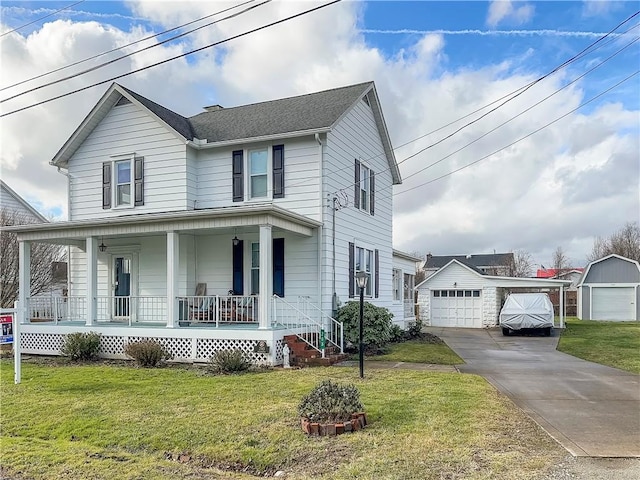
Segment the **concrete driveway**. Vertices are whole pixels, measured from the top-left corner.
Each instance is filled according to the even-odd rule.
[[[484,377],[500,391],[510,398],[574,456],[603,457],[640,457],[640,376],[627,372],[593,363],[556,351],[558,340],[556,331],[552,337],[524,336],[512,336],[504,337],[499,329],[432,328],[425,329],[438,336],[467,363],[458,367],[461,372],[478,374]]]

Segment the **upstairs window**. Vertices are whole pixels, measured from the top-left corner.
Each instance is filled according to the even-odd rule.
[[[130,206],[132,203],[132,198],[131,193],[132,191],[131,160],[115,161],[115,183],[116,187],[115,204],[116,207],[123,206]]]
[[[360,182],[360,209],[369,212],[370,187],[370,169],[363,165],[361,165]]]
[[[375,175],[372,170],[357,159],[355,159],[355,173],[354,184],[355,188],[354,195],[354,206],[358,209],[371,214],[374,215],[375,205]]]
[[[268,149],[262,149],[260,150],[254,150],[249,152],[250,184],[250,198],[266,197],[268,188]]]

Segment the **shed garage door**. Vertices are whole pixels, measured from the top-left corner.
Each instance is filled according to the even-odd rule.
[[[635,288],[631,287],[598,287],[592,289],[592,318],[596,320],[636,320]]]
[[[482,328],[482,299],[480,290],[433,290],[431,295],[430,316],[430,322],[432,326],[455,327],[468,327]]]

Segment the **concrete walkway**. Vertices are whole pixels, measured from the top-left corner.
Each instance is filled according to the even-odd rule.
[[[482,375],[500,391],[510,398],[574,456],[601,457],[640,457],[640,376],[627,372],[593,363],[556,351],[558,341],[557,332],[551,337],[525,336],[512,336],[504,337],[499,329],[431,328],[425,329],[438,336],[467,363],[457,367],[462,372]]]

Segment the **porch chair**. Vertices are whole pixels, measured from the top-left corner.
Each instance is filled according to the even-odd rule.
[[[236,322],[240,323],[251,322],[257,322],[257,319],[255,319],[253,309],[254,297],[244,296],[239,298],[234,296],[234,292],[230,290],[229,292],[229,296],[221,300],[221,320],[227,322]]]
[[[207,321],[215,321],[214,312],[214,303],[211,297],[207,297],[207,283],[200,283],[196,285],[195,298],[189,307],[190,312],[189,317],[190,320]]]

